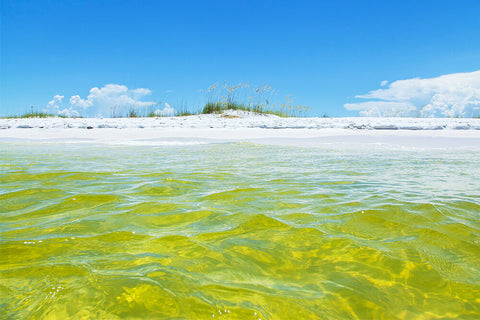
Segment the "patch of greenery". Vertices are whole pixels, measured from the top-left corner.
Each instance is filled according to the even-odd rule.
[[[220,102],[208,102],[204,107],[201,112],[203,114],[219,114],[223,113],[228,110],[239,110],[248,112],[252,112],[260,114],[271,114],[278,115],[283,117],[287,117],[287,114],[278,110],[270,110],[265,108],[261,105],[254,105],[254,106],[242,104],[235,102]]]
[[[131,108],[128,112],[127,117],[131,118],[135,118],[140,117],[140,116],[136,110],[135,108]]]
[[[182,109],[177,111],[176,111],[174,116],[178,117],[185,116],[189,116],[199,114],[197,113],[193,113],[189,111],[186,109]]]
[[[207,114],[222,113],[227,110],[239,110],[263,114],[271,114],[283,117],[298,117],[305,116],[307,112],[311,111],[311,108],[305,106],[292,104],[294,100],[287,95],[282,103],[274,102],[278,92],[270,86],[266,84],[260,87],[252,87],[248,84],[244,84],[232,85],[225,82],[222,84],[216,83],[208,88],[205,92],[207,101],[201,111],[202,114]]]
[[[14,119],[33,118],[50,118],[55,117],[66,118],[66,116],[60,115],[56,115],[49,113],[45,112],[33,111],[29,111],[31,112],[26,112],[20,115],[11,115],[3,118],[10,119]]]
[[[42,118],[55,117],[55,115],[49,113],[43,112],[30,112],[21,115],[20,118]]]

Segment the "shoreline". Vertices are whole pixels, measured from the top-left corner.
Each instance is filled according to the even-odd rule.
[[[97,129],[156,128],[252,128],[275,129],[324,129],[328,128],[370,130],[467,130],[471,129],[480,130],[480,118],[390,118],[368,117],[322,118],[297,118],[291,117],[285,118],[267,114],[256,114],[249,112],[230,111],[222,114],[205,114],[188,116],[172,117],[119,118],[10,118],[0,119],[0,129],[12,129],[16,128],[23,129],[35,128],[50,129],[60,128],[69,129],[73,128],[88,129]]]
[[[37,143],[94,143],[118,145],[187,145],[217,143],[244,142],[272,145],[280,145],[329,148],[330,149],[411,149],[409,148],[480,150],[480,119],[422,118],[284,118],[268,115],[249,115],[237,118],[228,118],[221,115],[202,115],[182,117],[162,118],[39,118],[15,119],[0,119],[0,143],[32,142]]]

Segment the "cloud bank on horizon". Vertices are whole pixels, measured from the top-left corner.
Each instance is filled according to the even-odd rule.
[[[151,94],[150,90],[146,88],[129,89],[126,85],[108,84],[100,88],[94,87],[89,90],[89,94],[85,99],[77,95],[71,96],[68,102],[64,101],[65,96],[56,94],[47,105],[45,111],[50,112],[69,117],[80,116],[109,117],[109,116],[126,114],[131,109],[136,109],[144,107],[153,107],[158,105],[152,101],[142,101],[145,97]],[[166,103],[164,109],[158,109],[153,112],[157,115],[172,115],[175,110]]]
[[[361,116],[382,116],[386,117],[391,116],[418,117],[476,117],[480,116],[480,70],[468,73],[457,73],[444,75],[434,78],[417,78],[395,81],[389,84],[385,81],[381,82],[381,88],[362,95],[357,95],[356,98],[368,100],[363,102],[345,104],[344,107],[348,110],[358,111]]]
[[[344,106],[347,110],[358,111],[361,116],[374,116],[387,117],[391,116],[416,117],[480,117],[480,70],[472,72],[448,74],[433,78],[416,78],[396,81],[389,83],[383,80],[380,84],[381,88],[355,97],[367,101],[345,104]],[[158,103],[143,100],[152,93],[146,88],[129,89],[126,85],[108,84],[100,88],[96,87],[91,88],[87,97],[83,98],[76,94],[67,99],[62,95],[57,94],[48,103],[44,111],[66,116],[108,117],[118,115],[126,115],[130,109],[149,108],[155,115],[162,116],[174,115],[175,111],[167,102],[162,109],[158,109]]]

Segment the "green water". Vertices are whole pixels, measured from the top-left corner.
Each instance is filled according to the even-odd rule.
[[[1,159],[0,272],[0,318],[6,319],[347,319],[480,319],[480,152],[412,151],[340,151],[246,144],[217,144],[173,147],[103,146],[72,144],[4,144],[0,145]]]

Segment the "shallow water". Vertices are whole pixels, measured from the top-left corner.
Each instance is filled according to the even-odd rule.
[[[256,319],[426,319],[448,318],[479,319],[480,312],[480,152],[415,151],[389,150],[345,151],[236,143],[161,147],[84,145],[80,144],[4,144],[0,145],[1,158],[0,273],[0,317],[7,319],[115,319],[119,318]]]

